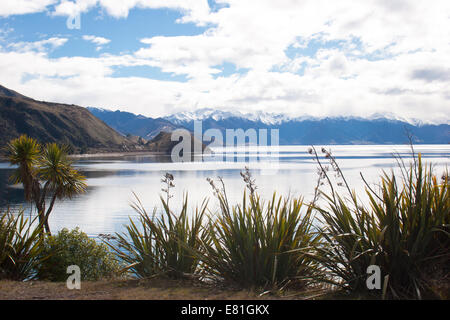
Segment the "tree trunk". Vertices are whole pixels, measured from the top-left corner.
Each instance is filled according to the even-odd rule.
[[[41,199],[41,193],[40,184],[36,179],[32,178],[31,185],[31,198],[34,202],[38,213],[39,225],[40,229],[41,227],[40,234],[41,238],[43,238],[44,234],[45,211],[45,198],[43,202]]]
[[[50,205],[44,217],[44,225],[46,233],[48,233],[50,236],[51,234],[51,233],[48,221],[49,217],[50,214],[52,210],[57,197],[57,194],[56,191],[52,198]]]

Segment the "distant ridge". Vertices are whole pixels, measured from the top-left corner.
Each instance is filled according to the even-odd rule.
[[[415,144],[448,144],[450,140],[450,124],[433,124],[423,123],[417,120],[412,123],[405,120],[397,119],[388,114],[389,118],[376,115],[368,119],[356,117],[327,117],[323,118],[305,117],[289,117],[282,115],[262,112],[251,114],[246,114],[239,112],[224,112],[219,110],[201,109],[195,112],[186,112],[168,116],[165,119],[193,131],[195,120],[201,120],[204,131],[211,128],[219,129],[225,137],[225,129],[279,129],[280,145],[342,144],[401,144],[408,143],[408,133],[413,135]]]
[[[156,119],[151,118],[126,112],[90,108],[91,112],[111,126],[123,133],[130,133],[147,139],[150,133],[155,134],[181,127],[194,131],[194,121],[201,120],[203,132],[209,129],[219,129],[225,138],[227,129],[279,129],[280,145],[342,144],[400,144],[409,143],[408,134],[412,134],[417,144],[448,144],[450,140],[450,126],[446,124],[429,124],[418,121],[411,123],[405,120],[397,119],[392,115],[387,114],[388,118],[381,115],[375,115],[368,119],[356,117],[326,117],[322,118],[306,117],[290,117],[280,114],[266,113],[262,112],[252,113],[233,112],[210,109],[202,109],[192,112],[183,112]]]
[[[150,140],[156,137],[161,132],[170,132],[180,127],[165,119],[161,118],[151,118],[140,115],[136,115],[132,113],[121,111],[114,111],[92,107],[86,108],[94,115],[108,124],[108,125],[124,135],[132,135],[139,136],[145,139]]]

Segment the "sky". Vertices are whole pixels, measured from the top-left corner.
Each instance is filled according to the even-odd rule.
[[[125,111],[156,117],[187,111],[210,108],[226,111],[254,112],[258,111],[295,116],[331,117],[342,116],[372,117],[382,116],[433,123],[450,123],[450,0],[440,0],[235,0],[0,0],[0,84],[36,99]]]

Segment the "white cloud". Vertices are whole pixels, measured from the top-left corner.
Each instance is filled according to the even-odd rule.
[[[47,52],[55,49],[64,45],[68,40],[67,38],[53,37],[48,39],[32,42],[20,42],[12,43],[8,44],[8,48],[15,50],[13,51],[24,52],[34,51],[43,52]]]
[[[0,3],[0,17],[2,16],[4,17],[12,15],[19,15],[39,12],[46,11],[47,7],[57,2],[59,0],[2,0]]]
[[[83,40],[88,41],[96,45],[97,46],[96,49],[98,51],[102,49],[104,45],[105,45],[111,42],[111,40],[103,37],[101,37],[90,35],[85,35],[81,38],[83,38]]]
[[[58,15],[72,16],[79,13],[83,13],[98,5],[106,11],[110,15],[116,18],[126,18],[128,15],[130,10],[134,8],[149,9],[155,9],[166,8],[184,11],[186,14],[182,22],[192,21],[196,21],[199,23],[206,18],[209,13],[208,0],[73,0],[75,1],[62,0],[55,8],[53,14]]]
[[[101,37],[100,37],[89,35],[84,35],[83,38],[84,40],[89,41],[97,45],[104,45],[109,43],[110,41],[111,40]]]
[[[161,0],[80,0],[59,2],[52,12],[57,15],[70,15],[100,6],[108,15],[124,19],[132,8],[166,8],[180,10],[183,14],[180,23],[190,22],[209,27],[203,34],[191,36],[159,36],[142,39],[142,48],[131,54],[123,56],[103,55],[98,58],[69,57],[53,60],[38,50],[21,45],[9,49],[15,52],[0,51],[0,82],[15,89],[42,99],[121,109],[153,116],[158,116],[182,110],[209,107],[244,110],[260,110],[298,115],[331,116],[343,115],[368,116],[375,113],[392,114],[402,118],[413,118],[436,122],[450,122],[448,113],[450,78],[450,1],[369,0],[363,1],[297,0],[226,0],[216,1],[227,6],[216,12],[209,11],[207,1]],[[162,71],[187,76],[189,81],[184,83],[137,78],[118,78],[112,76],[116,66],[146,66],[159,67]],[[222,75],[220,68],[225,62],[249,70],[244,74]],[[86,40],[102,47],[108,39],[85,35]],[[306,52],[291,50],[291,57],[285,53],[288,48],[302,49]],[[35,74],[34,78],[24,81],[24,74]],[[320,48],[316,53],[311,47],[312,43]]]
[[[427,50],[448,49],[449,43],[441,39],[449,39],[450,33],[449,23],[450,5],[448,1],[436,1],[432,3],[418,0],[413,7],[409,1],[370,1],[358,2],[342,0],[338,1],[307,1],[281,0],[275,4],[270,0],[250,0],[246,1],[228,0],[230,6],[196,21],[200,23],[211,22],[217,25],[203,35],[190,37],[155,37],[144,41],[152,46],[147,49],[142,49],[139,54],[159,61],[162,67],[180,66],[180,72],[185,72],[184,64],[199,62],[207,68],[225,61],[233,63],[239,67],[269,70],[274,66],[288,62],[284,51],[291,45],[295,45],[299,38],[306,43],[313,38],[319,38],[325,41],[340,40],[350,41],[357,40],[361,42],[361,55],[378,53],[383,55],[407,53],[416,50]]]
[[[95,0],[79,0],[73,1],[65,0],[61,0],[55,7],[51,14],[55,14],[53,15],[71,16],[72,17],[78,14],[80,14],[89,10],[94,7],[97,3],[99,1]]]

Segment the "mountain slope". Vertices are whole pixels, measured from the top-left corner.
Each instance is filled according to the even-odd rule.
[[[145,139],[152,139],[157,136],[161,132],[170,132],[179,127],[167,120],[160,118],[150,118],[140,115],[136,115],[132,113],[120,111],[112,111],[98,108],[88,107],[87,109],[94,115],[119,132],[125,135],[129,134],[141,137]]]
[[[7,88],[0,85],[0,96],[12,97],[19,98],[27,98],[26,96],[22,95],[17,92]]]
[[[3,151],[8,141],[21,135],[26,134],[36,139],[42,143],[53,142],[68,144],[74,153],[132,151],[139,150],[143,147],[122,136],[103,122],[94,116],[85,108],[73,105],[44,102],[34,100],[4,87],[0,86],[0,147]]]

